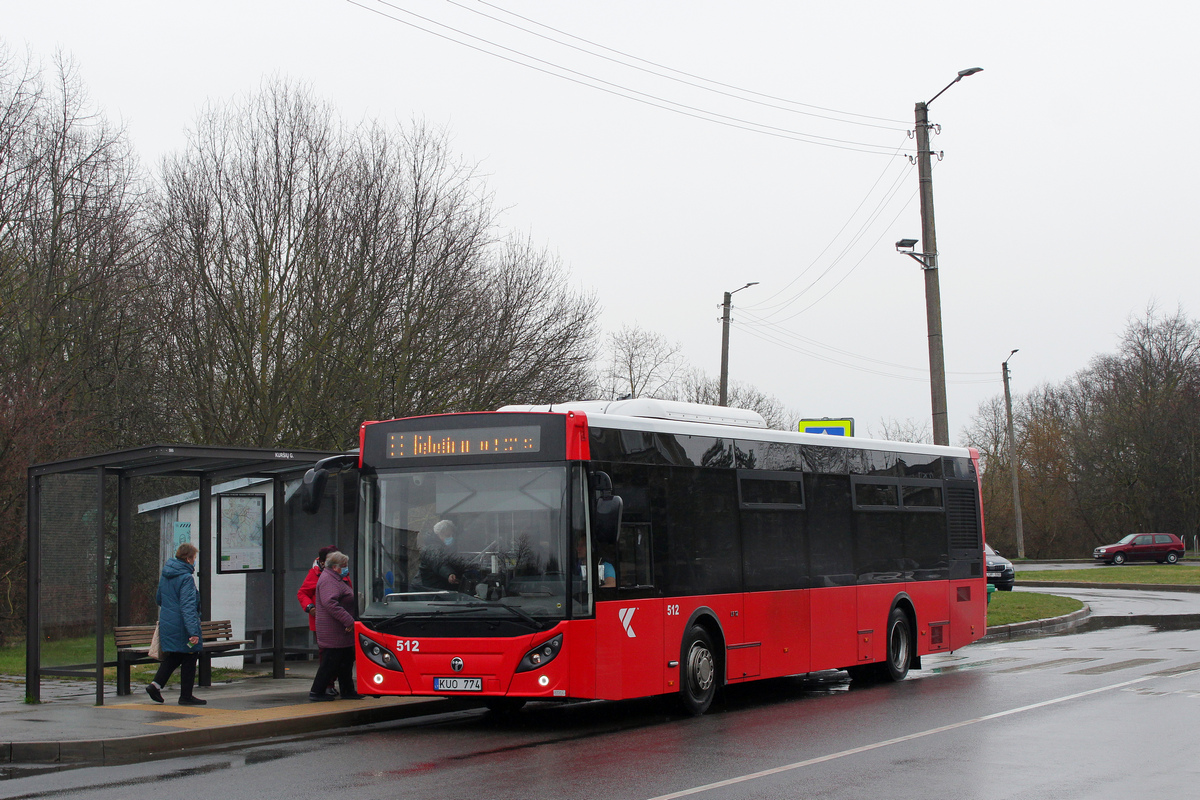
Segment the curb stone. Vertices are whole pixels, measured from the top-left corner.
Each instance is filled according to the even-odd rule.
[[[1074,612],[1056,617],[988,627],[984,636],[978,641],[987,641],[1013,637],[1019,635],[1033,633],[1059,633],[1071,630],[1082,624],[1092,614],[1090,606],[1085,603],[1082,608]]]
[[[0,743],[0,764],[50,765],[77,766],[88,765],[103,766],[125,764],[147,758],[169,757],[194,748],[210,747],[367,725],[429,715],[447,713],[478,707],[480,703],[458,698],[429,698],[414,702],[377,708],[365,707],[315,716],[261,721],[249,723],[104,739]]]
[[[1134,584],[1112,583],[1076,582],[1029,580],[1023,582],[1018,579],[1017,586],[1024,588],[1040,587],[1059,588],[1123,589],[1143,591],[1164,591],[1200,593],[1200,585],[1160,584]]]

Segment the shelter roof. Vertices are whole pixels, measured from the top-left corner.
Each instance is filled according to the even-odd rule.
[[[131,477],[172,477],[185,476],[218,480],[252,476],[272,477],[306,469],[320,459],[341,454],[336,452],[287,449],[270,449],[172,444],[157,444],[96,455],[30,466],[30,477],[90,471],[101,468],[114,473]]]

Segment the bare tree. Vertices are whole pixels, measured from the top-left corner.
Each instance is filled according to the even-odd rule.
[[[602,395],[607,399],[668,396],[675,392],[673,385],[686,368],[682,354],[682,345],[678,342],[671,342],[661,334],[644,329],[636,325],[627,325],[608,336],[608,363],[600,382]]]
[[[330,151],[336,133],[329,112],[282,86],[241,109],[210,109],[192,133],[188,151],[164,162],[161,197],[157,205],[155,263],[164,311],[159,340],[164,394],[174,389],[185,437],[193,442],[274,445],[289,433],[289,412],[301,375],[311,364],[301,314],[319,288],[309,282],[309,265],[326,224],[322,200],[333,178],[337,154]]]
[[[49,81],[29,58],[19,59],[0,49],[0,371],[6,388],[0,395],[0,639],[21,625],[25,484],[25,467],[76,453],[84,447],[103,448],[147,433],[147,414],[138,400],[145,388],[142,353],[145,316],[140,300],[144,286],[140,258],[140,173],[125,135],[91,107],[74,64],[60,56]]]
[[[1181,311],[1163,317],[1151,306],[1143,318],[1130,321],[1116,354],[1100,356],[1076,378],[1069,444],[1081,502],[1093,512],[1093,531],[1098,543],[1119,531],[1164,530],[1187,535],[1200,531],[1200,467],[1196,445],[1200,435],[1200,323],[1188,319]]]
[[[766,393],[751,385],[735,381],[729,383],[727,389],[727,403],[729,407],[746,409],[758,412],[771,428],[779,430],[795,430],[799,418],[797,414],[788,410],[779,399]],[[698,368],[685,369],[673,386],[669,399],[713,405],[719,404],[720,390],[719,379],[708,375]]]
[[[473,167],[452,157],[444,134],[417,123],[398,131],[373,123],[349,130],[306,89],[275,82],[244,102],[210,108],[201,119],[185,152],[165,162],[162,199],[156,210],[156,265],[170,322],[160,340],[165,380],[182,380],[200,390],[183,399],[182,418],[192,441],[346,447],[362,420],[492,407],[503,402],[546,399],[587,382],[593,355],[595,303],[590,295],[566,288],[562,266],[542,250],[499,234],[489,195]]]
[[[868,434],[874,438],[891,441],[909,442],[932,443],[932,432],[929,420],[908,418],[904,420],[894,418],[884,419],[880,418],[878,428],[868,428]]]
[[[1142,317],[1130,321],[1116,353],[1097,356],[1089,367],[1061,384],[1038,387],[1013,403],[1017,464],[1021,482],[1026,550],[1032,557],[1067,557],[1088,553],[1091,548],[1135,531],[1171,531],[1186,537],[1200,532],[1200,361],[1200,325],[1179,311],[1166,317],[1151,306]],[[998,397],[983,406],[967,434],[968,443],[980,448],[984,466],[983,489],[990,538],[1001,541],[1011,534],[1010,466],[1003,433],[1002,400]]]

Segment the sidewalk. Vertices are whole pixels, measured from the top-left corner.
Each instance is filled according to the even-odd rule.
[[[363,725],[478,707],[480,702],[460,699],[396,697],[311,703],[307,698],[316,664],[306,662],[289,663],[287,678],[253,677],[196,689],[195,694],[209,702],[204,706],[178,706],[178,675],[174,676],[164,692],[165,704],[153,703],[138,684],[130,697],[117,697],[113,685],[106,689],[104,706],[95,706],[95,682],[54,679],[42,680],[42,704],[24,704],[24,678],[0,675],[0,765],[106,765],[130,762],[205,747]]]

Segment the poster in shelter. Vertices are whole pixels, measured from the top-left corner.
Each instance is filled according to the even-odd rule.
[[[217,571],[222,574],[235,573],[260,572],[265,568],[265,496],[258,494],[226,494],[219,497],[217,541],[218,546]]]
[[[173,530],[174,536],[173,541],[174,553],[181,545],[191,541],[191,523],[184,521],[175,521],[173,524]]]

